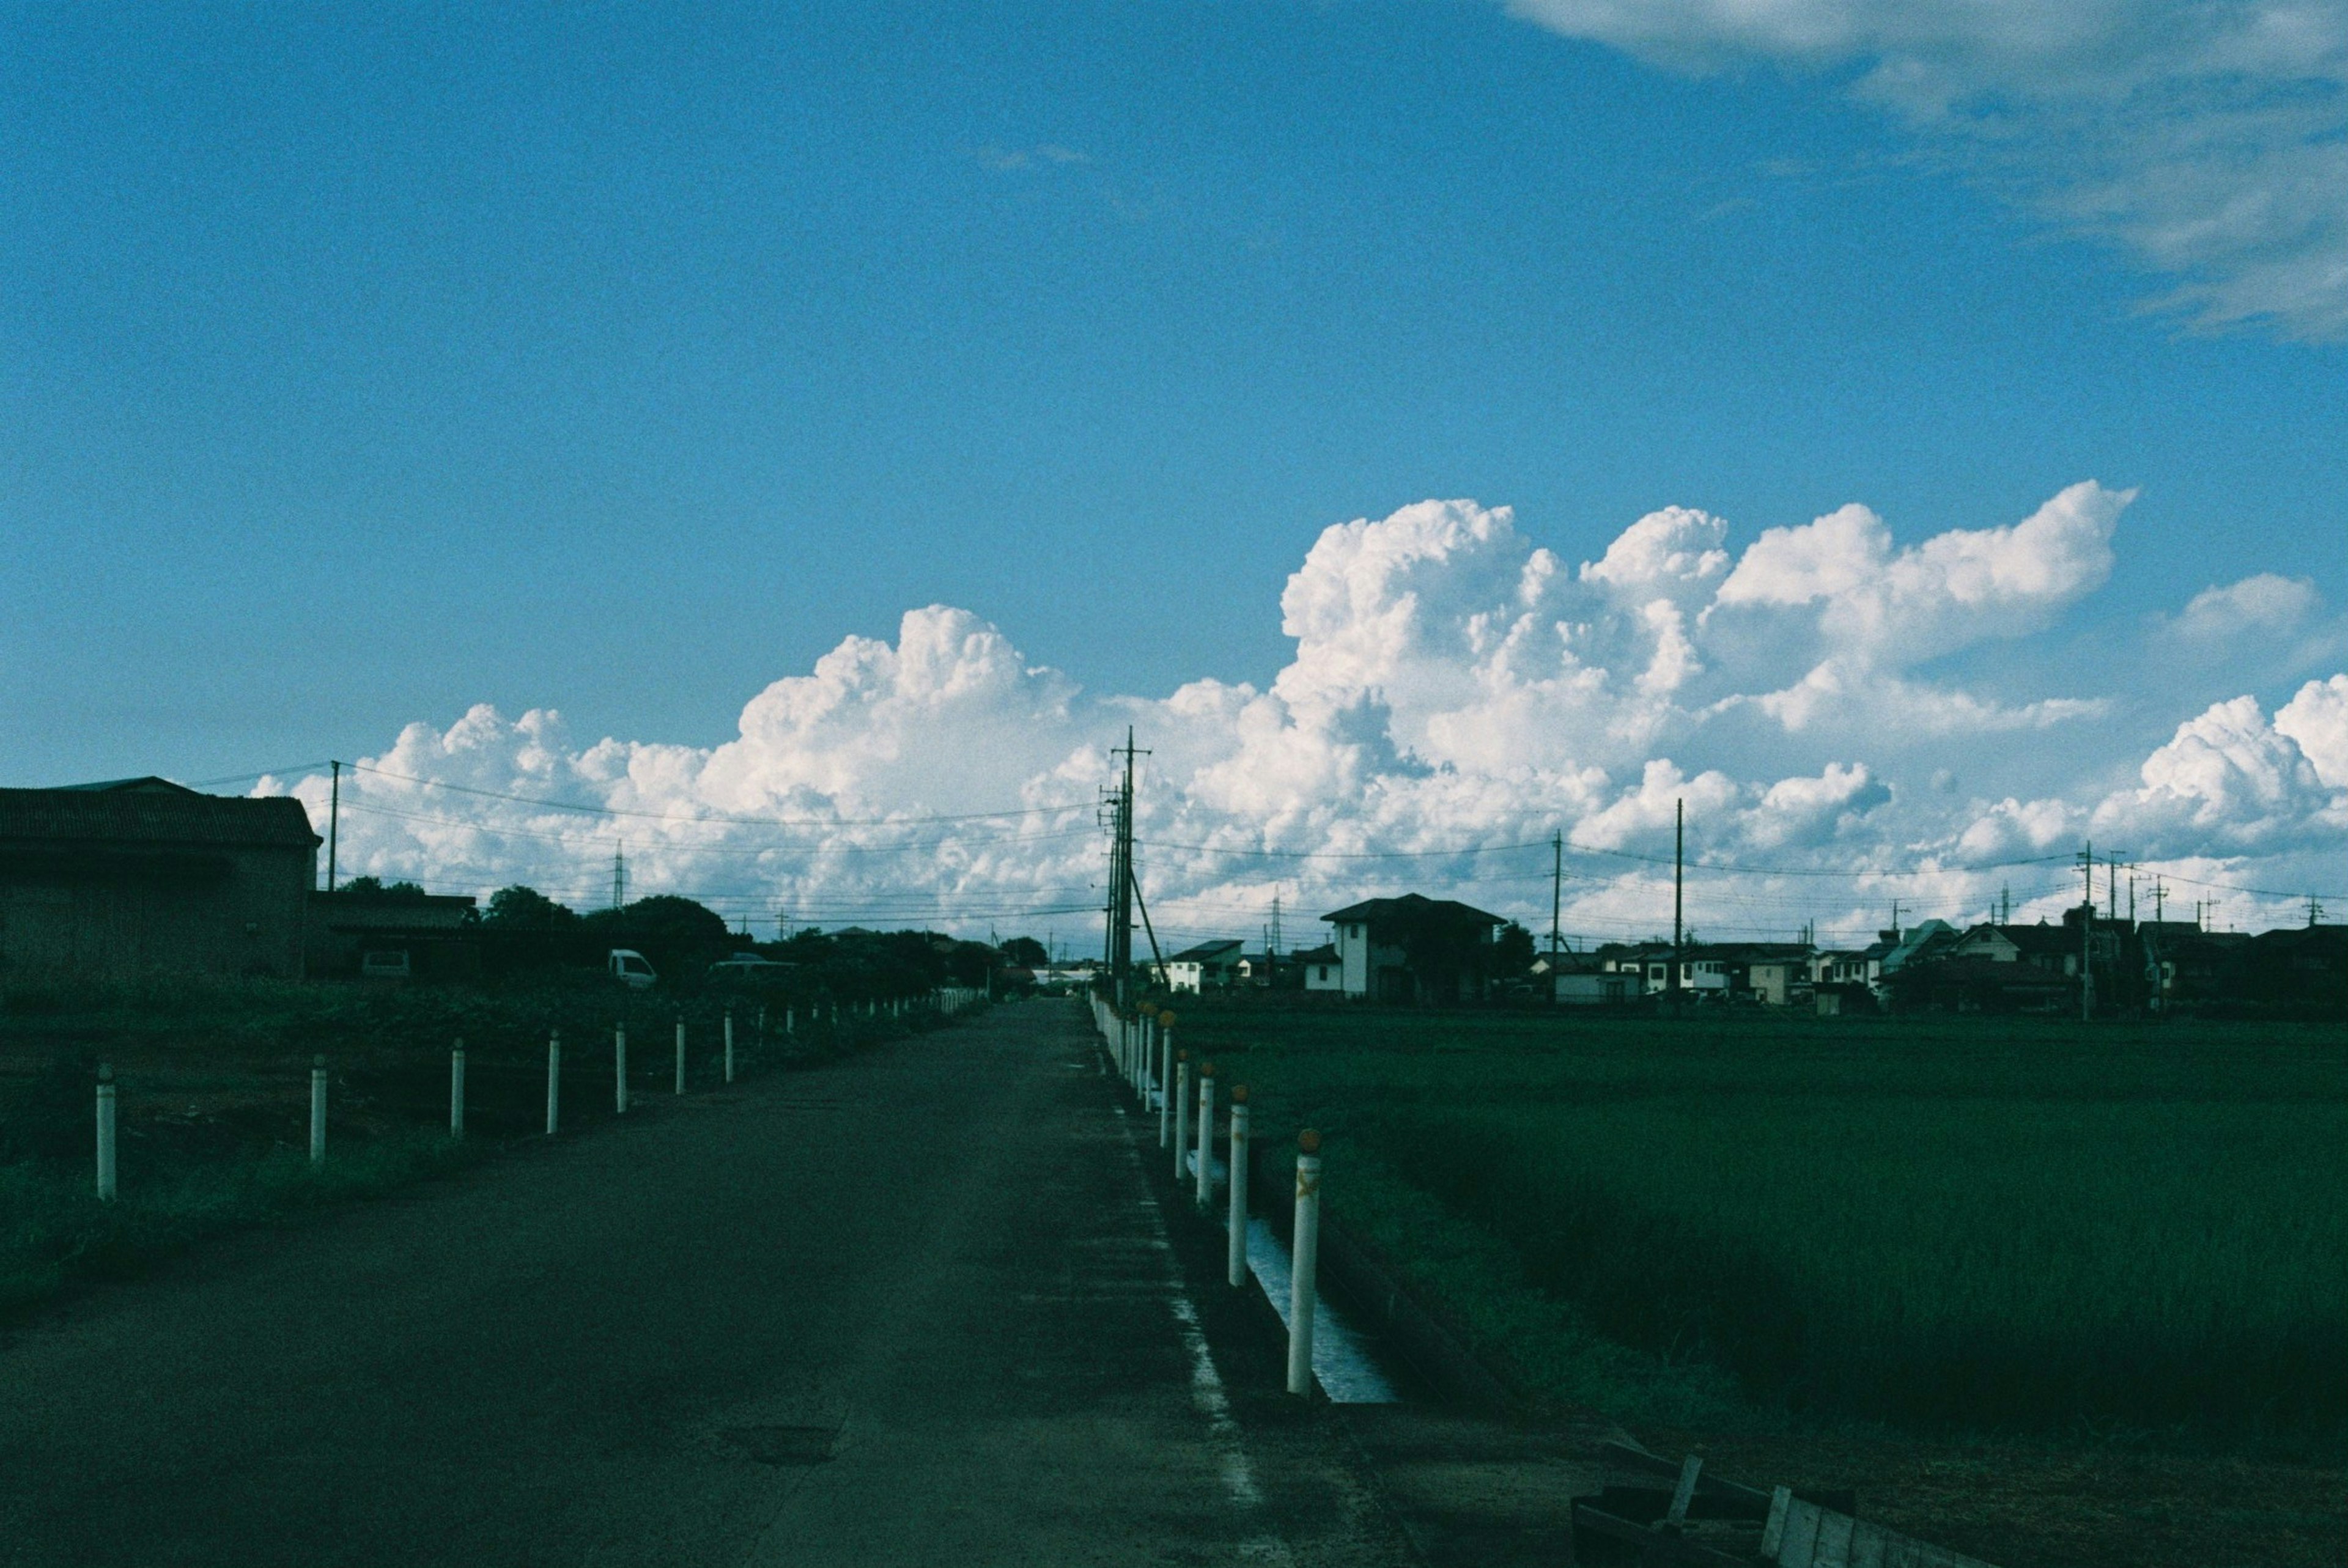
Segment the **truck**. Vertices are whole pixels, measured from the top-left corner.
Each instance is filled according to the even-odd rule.
[[[609,951],[606,972],[613,978],[633,989],[649,989],[656,982],[657,976],[652,965],[641,953],[632,949],[615,948]]]

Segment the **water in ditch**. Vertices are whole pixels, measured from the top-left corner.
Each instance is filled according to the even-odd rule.
[[[1401,1397],[1370,1354],[1367,1339],[1324,1296],[1315,1302],[1313,1358],[1314,1376],[1333,1403],[1397,1403]],[[1249,1220],[1247,1251],[1250,1266],[1284,1323],[1290,1321],[1291,1255],[1262,1219]]]

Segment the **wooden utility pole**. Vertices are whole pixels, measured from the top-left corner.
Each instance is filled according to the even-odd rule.
[[[2094,990],[2092,970],[2093,881],[2093,857],[2091,842],[2082,851],[2079,858],[2083,872],[2085,895],[2081,913],[2082,943],[2080,959],[2081,1003],[2083,1022],[2092,1020],[2094,1009]]]
[[[1130,1008],[1134,999],[1132,978],[1132,930],[1138,884],[1134,864],[1134,758],[1148,752],[1137,752],[1130,725],[1126,744],[1111,753],[1124,756],[1121,779],[1111,798],[1111,819],[1113,833],[1107,959],[1111,972],[1112,993],[1120,1008]]]
[[[1673,953],[1668,982],[1673,1011],[1677,1015],[1680,1000],[1683,938],[1684,803],[1683,798],[1675,802],[1674,872],[1674,897]]]
[[[1553,963],[1560,947],[1561,872],[1562,829],[1553,832],[1552,915],[1548,948]]]
[[[339,804],[339,775],[342,764],[334,760],[330,764],[332,777],[330,799],[329,862],[327,871],[326,890],[333,893],[336,886]]]

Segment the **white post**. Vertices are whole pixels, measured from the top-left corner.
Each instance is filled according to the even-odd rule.
[[[629,1107],[629,1096],[626,1059],[627,1050],[626,1031],[624,1022],[615,1026],[614,1038],[615,1058],[615,1106],[617,1113],[624,1114]]]
[[[96,1176],[97,1196],[102,1202],[112,1202],[117,1196],[117,1090],[110,1065],[101,1064],[98,1070],[96,1095]]]
[[[1174,1177],[1178,1189],[1185,1174],[1185,1160],[1188,1153],[1189,1073],[1186,1051],[1176,1051],[1173,1136],[1173,1159]]]
[[[551,1138],[558,1132],[561,1050],[560,1030],[551,1030],[550,1033],[547,1050],[546,1113],[546,1134]]]
[[[728,1085],[735,1081],[736,1072],[735,1044],[735,1020],[733,1012],[729,1009],[724,1015],[724,1078]]]
[[[1172,1045],[1172,1029],[1170,1020],[1168,1026],[1159,1031],[1159,1133],[1161,1149],[1169,1147],[1172,1141],[1171,1119],[1173,1112],[1174,1049]]]
[[[1210,1059],[1201,1063],[1199,1081],[1199,1122],[1197,1149],[1198,1164],[1195,1187],[1195,1202],[1203,1212],[1211,1201],[1211,1157],[1213,1153],[1214,1067]]]
[[[784,1032],[787,1039],[795,1036],[795,1008],[786,1009],[785,1028]]]
[[[466,1050],[462,1037],[458,1037],[452,1049],[450,1061],[450,1135],[460,1140],[464,1136]]]
[[[675,1037],[674,1092],[681,1097],[686,1091],[686,1027],[681,1016],[675,1023]]]
[[[314,1169],[324,1165],[325,1155],[327,1077],[324,1056],[314,1056],[311,1078],[310,1128],[310,1163]]]
[[[1319,1134],[1308,1128],[1300,1133],[1296,1178],[1292,1263],[1292,1279],[1287,1387],[1291,1394],[1309,1396],[1313,1384],[1312,1354],[1316,1298],[1317,1237],[1320,1198]]]
[[[1248,1087],[1242,1083],[1232,1088],[1228,1161],[1227,1257],[1229,1284],[1235,1288],[1243,1285],[1247,1276],[1246,1251],[1249,1163],[1249,1124]]]

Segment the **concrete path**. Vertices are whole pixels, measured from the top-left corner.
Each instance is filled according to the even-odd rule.
[[[1073,1006],[1036,1002],[824,1069],[652,1107],[630,1124],[504,1159],[411,1195],[218,1245],[157,1280],[93,1294],[0,1346],[0,1563],[11,1564],[779,1564],[1402,1563],[1410,1558],[1332,1413],[1284,1399],[1259,1323],[1169,1241],[1139,1161],[1139,1124],[1119,1112]]]

